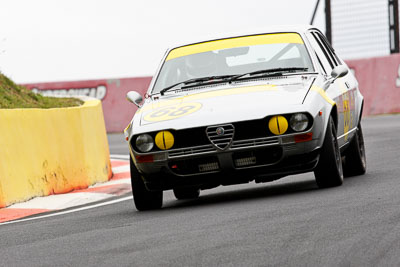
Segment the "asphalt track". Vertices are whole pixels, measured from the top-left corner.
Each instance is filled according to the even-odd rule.
[[[202,192],[200,199],[189,201],[176,201],[170,191],[164,195],[164,209],[140,213],[135,210],[131,199],[113,204],[58,216],[0,226],[0,266],[218,266],[262,266],[273,265],[296,266],[400,266],[400,114],[366,118],[363,120],[368,166],[367,175],[345,179],[344,186],[321,190],[317,188],[312,173],[288,177],[272,183],[222,187]],[[126,152],[122,135],[109,135],[111,153],[122,154]]]

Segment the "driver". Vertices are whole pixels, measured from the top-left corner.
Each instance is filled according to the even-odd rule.
[[[217,65],[217,54],[210,51],[208,52],[204,52],[187,56],[185,58],[185,68],[188,78],[195,78],[211,76],[216,73]]]

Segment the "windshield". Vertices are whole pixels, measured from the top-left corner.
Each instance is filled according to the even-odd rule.
[[[268,34],[225,39],[195,44],[176,48],[170,51],[157,78],[152,94],[158,93],[163,89],[175,84],[192,79],[214,76],[229,75],[238,75],[255,71],[268,69],[289,68],[298,68],[300,72],[308,71],[309,72],[314,71],[309,55],[301,37],[296,33],[281,33],[277,34]]]

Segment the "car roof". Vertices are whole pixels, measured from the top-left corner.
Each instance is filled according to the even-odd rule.
[[[196,39],[192,39],[169,46],[169,50],[180,47],[209,41],[224,39],[253,35],[264,34],[284,32],[291,32],[304,33],[311,29],[318,29],[317,27],[310,25],[305,25],[300,24],[296,25],[275,25],[261,28],[251,29],[253,30],[238,31],[230,33],[226,33],[217,35],[215,34],[198,37],[194,38]]]

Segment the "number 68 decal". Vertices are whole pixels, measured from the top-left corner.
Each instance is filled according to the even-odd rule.
[[[180,105],[164,107],[151,112],[144,117],[144,120],[152,122],[156,122],[161,121],[170,120],[182,117],[190,114],[195,112],[201,108],[203,106],[199,103],[185,103]]]

